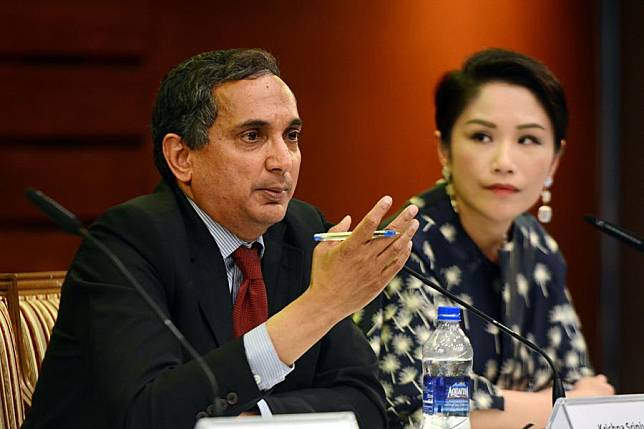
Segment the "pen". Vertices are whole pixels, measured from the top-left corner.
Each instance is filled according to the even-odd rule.
[[[350,232],[341,232],[321,233],[313,234],[314,241],[322,242],[323,241],[343,241],[349,237],[353,233],[349,231]],[[394,230],[375,230],[372,236],[372,239],[381,238],[386,238],[395,237],[398,233]]]

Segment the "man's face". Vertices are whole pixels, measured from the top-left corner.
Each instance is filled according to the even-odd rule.
[[[279,77],[268,74],[258,78],[227,82],[215,88],[213,92],[218,109],[217,118],[208,132],[209,142],[203,148],[190,152],[192,171],[190,190],[194,201],[214,219],[242,239],[253,240],[265,232],[267,228],[283,219],[296,187],[301,159],[298,142],[301,126],[294,95]]]

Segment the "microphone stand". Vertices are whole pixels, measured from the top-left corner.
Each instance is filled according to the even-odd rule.
[[[526,338],[487,315],[472,305],[459,298],[454,294],[445,289],[435,282],[405,265],[402,270],[419,280],[423,283],[467,309],[483,320],[495,326],[501,331],[517,340],[542,356],[547,362],[552,369],[553,377],[552,400],[553,406],[558,398],[565,398],[565,390],[560,376],[551,358],[538,346]]]
[[[207,378],[213,394],[213,413],[208,406],[208,412],[200,412],[198,416],[203,417],[210,415],[214,417],[223,415],[222,399],[218,396],[219,388],[215,376],[202,357],[188,341],[172,321],[167,317],[159,306],[144,289],[123,263],[113,253],[110,249],[90,234],[74,214],[40,191],[30,188],[26,190],[26,197],[59,227],[67,233],[80,236],[86,239],[99,249],[108,258],[153,311],[158,319],[163,323],[196,362]]]

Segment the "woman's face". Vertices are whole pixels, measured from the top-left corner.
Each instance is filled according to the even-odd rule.
[[[547,178],[553,175],[559,160],[555,154],[554,131],[550,119],[535,96],[525,87],[499,82],[491,82],[481,86],[479,93],[468,105],[453,125],[450,148],[439,148],[442,163],[450,165],[456,201],[461,214],[475,214],[493,222],[509,222],[532,207],[539,197]]]

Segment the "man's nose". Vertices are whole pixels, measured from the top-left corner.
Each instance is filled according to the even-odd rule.
[[[290,170],[293,160],[293,153],[287,142],[285,141],[283,136],[271,138],[269,149],[269,153],[266,161],[267,169],[271,171],[280,171],[285,172]]]

